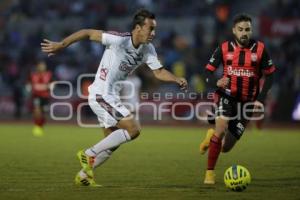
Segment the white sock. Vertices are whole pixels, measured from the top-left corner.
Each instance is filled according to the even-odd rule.
[[[119,130],[114,131],[109,135],[103,139],[98,143],[92,147],[86,150],[85,153],[89,156],[96,156],[100,153],[107,150],[120,146],[122,144],[131,140],[131,138],[129,134],[126,130],[122,129],[117,129]]]
[[[110,158],[113,152],[110,150],[106,150],[101,152],[96,156],[94,163],[93,168],[94,169],[99,166],[103,164],[104,162]]]

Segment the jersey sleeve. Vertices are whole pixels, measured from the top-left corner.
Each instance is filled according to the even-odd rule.
[[[152,70],[154,70],[158,69],[162,67],[162,65],[158,59],[157,54],[153,45],[152,44],[148,44],[150,45],[147,45],[147,47],[146,51],[144,55],[144,63],[148,65],[147,66]]]
[[[219,45],[215,50],[210,59],[207,65],[206,64],[206,69],[213,72],[214,71],[218,68],[222,61],[222,51]]]
[[[264,48],[262,55],[260,66],[260,70],[262,71],[264,75],[268,75],[273,73],[276,69],[276,68],[273,63],[273,62],[268,53],[266,49]]]
[[[124,37],[117,33],[111,32],[103,32],[102,35],[102,44],[106,46],[113,45],[119,45],[123,42],[124,38]]]

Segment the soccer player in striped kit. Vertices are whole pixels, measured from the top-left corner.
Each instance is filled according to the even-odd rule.
[[[46,117],[45,114],[48,109],[48,107],[50,96],[50,87],[52,79],[52,72],[48,70],[47,69],[46,63],[43,61],[39,61],[36,66],[36,70],[30,73],[29,79],[29,83],[27,84],[27,88],[31,91],[32,101],[34,126],[32,131],[33,135],[39,137],[44,135],[44,125],[46,121]]]
[[[149,67],[156,78],[163,81],[172,82],[179,85],[184,91],[187,87],[187,81],[183,78],[177,77],[168,71],[164,69],[157,57],[155,49],[151,42],[155,35],[156,24],[155,15],[147,10],[143,9],[134,14],[131,33],[106,32],[101,30],[87,29],[81,30],[72,34],[59,42],[54,42],[46,39],[41,43],[42,51],[46,53],[50,56],[67,47],[71,44],[80,40],[87,39],[102,43],[106,47],[93,83],[89,87],[89,104],[91,108],[97,116],[101,126],[103,127],[105,138],[100,141],[93,146],[83,151],[77,153],[82,168],[76,176],[75,181],[78,185],[97,186],[94,179],[94,169],[104,163],[121,144],[128,142],[139,136],[141,130],[138,123],[133,115],[122,103],[119,96],[121,88],[116,83],[124,80],[139,66]]]
[[[252,39],[252,18],[245,14],[240,14],[234,17],[232,30],[234,39],[226,41],[216,48],[206,67],[205,74],[207,82],[215,87],[215,101],[216,105],[214,122],[215,124],[215,129],[209,129],[205,138],[200,145],[200,151],[203,155],[208,149],[208,159],[207,168],[204,181],[205,184],[215,184],[215,173],[214,171],[220,152],[229,152],[242,135],[250,118],[255,110],[263,108],[264,101],[268,92],[272,85],[275,68],[263,42]],[[222,78],[218,80],[214,77],[213,73],[222,62],[223,68],[223,74]],[[260,92],[259,87],[259,80],[264,74],[265,82]]]

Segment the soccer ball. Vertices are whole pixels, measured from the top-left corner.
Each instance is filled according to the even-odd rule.
[[[244,167],[240,165],[233,165],[226,170],[224,174],[224,182],[227,188],[231,189],[233,191],[241,191],[245,190],[250,183],[251,181],[251,177],[249,171]]]

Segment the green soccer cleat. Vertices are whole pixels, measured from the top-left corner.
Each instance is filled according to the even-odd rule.
[[[44,135],[44,131],[42,127],[35,125],[32,130],[32,134],[36,137],[42,137]]]
[[[102,185],[97,184],[93,178],[85,177],[87,178],[83,178],[80,176],[80,172],[79,174],[78,172],[75,178],[75,184],[79,186],[83,186],[96,187],[102,187]]]
[[[86,174],[88,175],[88,177],[93,179],[94,178],[93,167],[95,157],[93,157],[86,155],[84,151],[82,150],[80,150],[77,154],[77,156],[80,162],[81,166]]]

